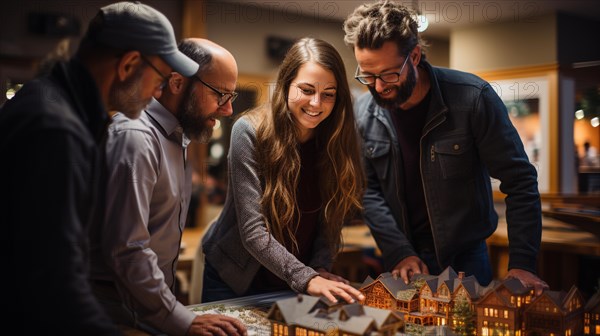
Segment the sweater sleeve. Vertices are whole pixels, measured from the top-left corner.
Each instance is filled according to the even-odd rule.
[[[266,268],[285,281],[294,290],[298,292],[304,292],[310,280],[319,274],[314,270],[303,264],[268,232],[259,204],[263,191],[259,177],[259,169],[255,154],[258,149],[255,146],[255,130],[249,121],[245,118],[241,118],[234,125],[232,131],[229,159],[234,195],[233,195],[239,226],[240,234],[245,249]]]

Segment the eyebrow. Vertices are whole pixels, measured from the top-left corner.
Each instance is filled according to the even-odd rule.
[[[304,82],[299,82],[295,85],[304,85],[312,87],[310,88],[314,88],[316,87],[312,84]],[[337,87],[335,86],[331,86],[323,89],[324,90],[337,90]]]
[[[385,69],[378,73],[378,74],[382,74],[392,72],[394,72],[391,70],[396,69],[402,67],[402,64],[400,64],[400,65],[388,68]],[[360,73],[365,74],[371,75],[375,75],[375,73],[367,72],[363,72],[359,65],[359,67]]]

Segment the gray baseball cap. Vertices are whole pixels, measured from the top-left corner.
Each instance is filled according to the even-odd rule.
[[[103,26],[96,37],[98,42],[111,47],[124,50],[135,50],[146,55],[156,55],[160,57],[175,71],[187,77],[193,76],[198,70],[198,64],[178,50],[173,28],[166,16],[154,8],[136,1],[137,2],[119,2],[108,5],[99,9],[103,16]]]

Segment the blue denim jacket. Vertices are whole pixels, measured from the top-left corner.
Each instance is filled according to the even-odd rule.
[[[433,67],[423,60],[420,65],[426,69],[431,78],[431,100],[425,125],[420,142],[420,167],[425,197],[437,258],[442,269],[449,265],[451,258],[463,249],[489,237],[497,227],[498,217],[494,208],[490,176],[500,180],[500,190],[506,194],[506,217],[510,242],[509,269],[518,268],[534,272],[541,239],[541,211],[536,169],[530,164],[519,136],[509,118],[504,104],[488,83],[474,75],[453,70]],[[355,110],[358,127],[364,141],[363,148],[368,184],[364,199],[364,216],[383,255],[385,268],[390,270],[404,258],[417,254],[412,244],[406,212],[406,196],[402,182],[403,177],[400,149],[389,111],[377,105],[368,91],[356,101]]]

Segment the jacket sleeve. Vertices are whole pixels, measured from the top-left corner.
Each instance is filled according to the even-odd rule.
[[[154,135],[145,128],[131,129],[117,131],[110,129],[106,149],[108,176],[106,199],[106,217],[102,241],[102,247],[105,260],[114,271],[118,286],[126,304],[134,308],[142,319],[156,328],[171,335],[185,335],[195,315],[178,301],[166,283],[164,275],[157,263],[158,257],[150,247],[151,235],[148,228],[152,195],[163,162],[160,156],[160,145]]]
[[[522,269],[535,273],[536,267],[536,257],[540,247],[541,237],[541,207],[537,181],[537,171],[528,159],[519,135],[510,120],[504,104],[500,98],[493,90],[488,83],[483,89],[476,106],[473,118],[473,129],[478,145],[479,154],[489,171],[490,175],[500,181],[500,190],[506,195],[506,217],[509,240],[509,269],[516,268]]]
[[[363,198],[364,218],[382,254],[385,269],[390,271],[402,260],[407,257],[417,255],[413,247],[404,233],[400,229],[402,223],[397,222],[381,187],[382,183],[379,177],[373,162],[372,152],[369,148],[369,134],[365,134],[365,128],[368,123],[377,122],[368,111],[371,102],[370,93],[366,92],[357,102],[355,106],[355,113],[357,113],[357,122],[359,127],[359,131],[363,139],[363,157],[367,182],[365,193]],[[389,149],[382,157],[377,157],[377,160],[387,160],[384,164],[388,164],[391,159],[393,161],[391,143]],[[396,209],[396,213],[402,213],[401,209]],[[390,177],[386,183],[394,180]],[[388,171],[387,174],[393,174],[393,172]]]
[[[256,161],[255,152],[260,149],[255,148],[255,131],[249,121],[245,118],[241,118],[234,125],[232,129],[229,158],[228,158],[231,171],[231,181],[233,188],[233,196],[241,239],[246,250],[265,267],[282,279],[294,290],[298,292],[305,292],[308,282],[314,277],[318,275],[316,271],[302,263],[272,236],[268,231],[261,212],[259,203],[262,197],[262,187],[259,178],[259,167]]]
[[[14,246],[16,252],[9,254],[16,259],[8,261],[16,266],[11,272],[19,300],[13,302],[19,318],[29,315],[29,321],[38,328],[45,327],[49,333],[65,334],[106,335],[119,333],[93,295],[89,282],[87,223],[90,205],[93,199],[91,183],[94,172],[93,165],[96,160],[96,152],[85,139],[62,129],[36,132],[18,146],[18,151],[24,154],[21,161],[12,164],[15,170],[6,183],[11,186],[7,191],[12,192],[5,201],[11,206],[4,215],[9,217],[6,229],[10,223],[11,236],[34,248],[24,248],[20,241],[10,241],[5,246]],[[33,312],[37,304],[60,305],[60,309],[54,307],[46,312]],[[21,306],[21,301],[30,305],[27,311]],[[15,294],[9,293],[9,298]],[[24,290],[17,290],[23,286]]]

